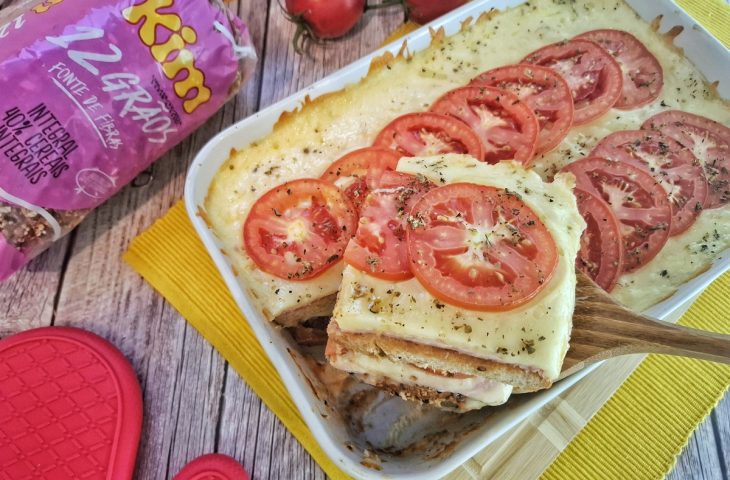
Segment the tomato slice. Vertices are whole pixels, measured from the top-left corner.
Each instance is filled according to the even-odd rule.
[[[482,311],[501,311],[515,308],[527,302],[546,286],[557,264],[558,254],[554,240],[538,216],[515,194],[492,187],[465,183],[455,183],[431,190],[414,205],[408,218],[407,239],[412,271],[423,286],[438,299],[463,308]]]
[[[527,63],[539,65],[551,68],[563,76],[571,90],[574,106],[574,124],[579,125],[587,123],[599,117],[607,112],[614,106],[621,96],[622,86],[622,73],[619,65],[608,52],[597,44],[588,40],[577,39],[552,44],[535,51],[523,59],[522,63]]]
[[[539,124],[539,131],[536,149],[536,153],[545,153],[558,145],[567,134],[573,122],[574,111],[571,90],[562,76],[549,68],[525,64],[519,64],[496,68],[483,73],[472,80],[472,85],[479,85],[492,86],[513,92],[534,112]]]
[[[575,188],[574,193],[576,197],[579,211],[586,222],[587,226],[581,237],[580,249],[576,261],[576,267],[590,277],[595,283],[608,292],[614,288],[621,274],[623,262],[621,227],[610,206],[602,199],[597,196],[579,188]]]
[[[660,113],[651,117],[645,121],[641,128],[646,129],[656,130],[667,136],[672,138],[682,145],[690,149],[703,166],[705,175],[709,185],[708,197],[704,208],[716,208],[730,203],[730,128],[705,117],[675,110]]]
[[[272,275],[289,280],[308,280],[321,274],[340,260],[350,239],[354,235],[357,224],[357,216],[351,203],[338,188],[321,180],[313,179],[302,179],[285,183],[268,191],[254,203],[245,221],[243,230],[244,244],[247,253],[260,269]]]
[[[459,119],[471,127],[480,137],[484,151],[483,160],[491,164],[508,159],[513,159],[525,165],[530,165],[535,149],[539,128],[538,122],[530,107],[511,92],[497,88],[485,86],[468,86],[449,91],[437,100],[431,107],[431,111]]]
[[[405,280],[413,276],[410,270],[406,237],[405,223],[411,207],[423,194],[435,185],[422,177],[418,177],[398,172],[387,172],[383,175],[381,188],[372,190],[366,198],[363,204],[356,235],[348,244],[344,256],[346,262],[356,268],[373,276],[393,281]]]
[[[614,106],[621,109],[632,109],[650,103],[658,97],[663,85],[663,70],[655,56],[645,47],[643,43],[631,34],[622,30],[608,29],[598,29],[580,34],[576,38],[594,41],[610,53],[620,66],[623,74],[623,84],[621,96]]]
[[[673,139],[654,132],[642,130],[615,132],[603,138],[589,155],[633,164],[648,171],[664,187],[672,208],[672,224],[669,236],[676,235],[685,231],[693,224],[704,207],[708,192],[708,185],[701,166],[693,154]]]
[[[394,151],[382,148],[369,147],[353,151],[345,155],[331,164],[320,178],[340,188],[359,212],[364,201],[369,191],[378,188],[384,172],[395,170],[400,156]]]
[[[399,117],[386,126],[377,136],[374,142],[374,146],[392,149],[403,156],[429,156],[450,153],[468,154],[478,159],[483,159],[483,152],[480,138],[466,124],[452,117],[429,112],[407,114]]]
[[[597,157],[587,157],[567,165],[562,170],[574,173],[577,180],[576,187],[600,198],[609,205],[620,224],[624,252],[622,272],[629,272],[639,268],[653,259],[667,241],[672,221],[671,207],[663,187],[644,169],[628,163],[618,162]]]

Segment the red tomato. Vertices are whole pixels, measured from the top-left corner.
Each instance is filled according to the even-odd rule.
[[[653,116],[644,122],[641,129],[649,129],[656,130],[667,136],[672,138],[685,147],[690,149],[703,166],[705,175],[709,185],[709,190],[705,208],[716,208],[730,203],[730,128],[704,117],[676,110],[662,112]]]
[[[286,183],[268,191],[254,203],[246,219],[243,230],[245,250],[260,269],[272,275],[289,280],[306,280],[316,277],[338,262],[345,250],[346,245],[355,232],[357,224],[357,217],[353,206],[339,189],[321,180],[311,179],[301,179]]]
[[[378,188],[383,174],[387,171],[395,171],[400,155],[391,150],[380,148],[369,147],[353,151],[345,155],[330,165],[321,177],[321,179],[340,188],[359,212],[367,194],[372,190]]]
[[[586,222],[587,226],[581,237],[581,245],[576,261],[576,267],[587,275],[598,285],[609,293],[614,287],[620,276],[623,263],[623,253],[621,235],[621,227],[610,206],[600,198],[577,187],[574,191],[579,211]]]
[[[672,208],[672,223],[669,236],[676,235],[685,231],[692,225],[704,207],[707,198],[708,186],[703,170],[692,153],[674,140],[661,134],[644,130],[615,132],[603,138],[589,155],[633,164],[648,171],[664,187]]]
[[[567,134],[573,122],[574,109],[570,88],[561,75],[551,69],[534,65],[525,65],[517,64],[498,68],[482,73],[472,81],[472,84],[497,87],[515,93],[534,113],[538,121],[540,130],[536,147],[536,153],[544,153],[555,147]]]
[[[286,11],[293,21],[297,23],[303,22],[309,30],[309,34],[319,39],[330,39],[343,36],[355,26],[362,16],[365,10],[366,0],[285,0]]]
[[[465,4],[468,0],[405,0],[405,5],[409,19],[420,24],[425,24],[458,7]]]
[[[596,157],[587,157],[567,165],[562,170],[574,173],[577,180],[577,187],[600,198],[610,206],[621,226],[624,256],[622,271],[627,272],[638,269],[654,258],[667,241],[672,220],[671,209],[666,193],[661,185],[645,170],[628,163],[618,162]]]
[[[570,87],[574,105],[574,124],[579,125],[587,123],[599,117],[609,111],[620,98],[622,89],[622,73],[619,65],[608,52],[595,43],[587,40],[570,40],[552,44],[542,48],[528,55],[521,63],[535,64],[551,68],[563,76]]]
[[[421,284],[435,297],[445,302],[468,309],[484,311],[501,311],[515,308],[533,298],[548,282],[558,262],[557,248],[551,235],[537,215],[519,198],[506,190],[466,183],[455,183],[431,190],[414,205],[408,220],[407,239],[412,271]]]
[[[478,159],[483,159],[483,152],[480,138],[467,125],[460,121],[451,117],[434,113],[428,112],[424,113],[414,113],[401,116],[389,123],[377,136],[374,142],[374,146],[389,148],[404,156],[425,156],[452,153],[468,154]]]
[[[632,109],[650,103],[658,97],[663,85],[663,70],[655,56],[636,37],[625,31],[610,29],[599,29],[580,34],[576,38],[594,41],[609,52],[620,66],[623,74],[623,85],[621,95],[614,107],[622,109]]]
[[[432,112],[454,117],[469,125],[481,138],[484,154],[483,160],[489,163],[495,163],[507,159],[513,159],[525,165],[530,165],[533,156],[539,130],[539,124],[532,110],[514,94],[506,90],[485,86],[468,86],[449,91],[437,100],[431,107]]]
[[[406,240],[405,222],[411,207],[425,192],[432,188],[433,184],[424,179],[397,172],[386,172],[382,179],[382,188],[371,191],[365,200],[362,209],[356,235],[348,244],[345,253],[345,261],[356,268],[376,277],[394,281],[405,280],[413,276],[410,270]]]

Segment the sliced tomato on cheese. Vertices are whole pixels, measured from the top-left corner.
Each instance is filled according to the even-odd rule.
[[[704,207],[708,192],[708,185],[701,166],[692,153],[670,137],[664,136],[659,133],[641,130],[615,132],[605,137],[597,144],[590,155],[633,164],[648,171],[664,187],[672,208],[672,225],[669,236],[676,235],[685,231],[693,224]]]
[[[484,152],[482,160],[492,164],[507,159],[513,159],[525,165],[530,165],[535,150],[539,129],[538,121],[531,109],[512,92],[489,86],[468,86],[449,91],[433,103],[430,111],[456,118],[471,127],[481,139]]]
[[[623,74],[623,79],[621,96],[615,105],[616,108],[625,109],[633,109],[649,103],[656,99],[659,95],[663,86],[663,70],[655,56],[645,47],[643,43],[631,34],[622,30],[608,29],[598,29],[580,34],[576,38],[594,41],[610,53],[620,66]]]
[[[538,216],[518,197],[509,191],[468,183],[455,183],[431,190],[414,205],[408,218],[407,233],[408,249],[411,260],[411,269],[418,280],[436,298],[450,304],[469,309],[484,311],[498,311],[512,309],[527,302],[546,286],[558,262],[558,252],[553,238]]]
[[[567,134],[573,122],[573,102],[570,88],[562,76],[549,68],[526,64],[519,64],[496,68],[483,73],[472,80],[471,84],[489,86],[511,91],[533,111],[539,123],[539,131],[536,149],[536,153],[544,153],[557,146]]]
[[[574,191],[577,201],[578,208],[586,223],[586,228],[581,236],[580,247],[576,260],[576,268],[590,277],[595,283],[608,292],[614,288],[622,272],[623,254],[621,227],[611,208],[604,200],[593,194],[576,187]]]
[[[601,116],[610,110],[621,97],[622,87],[622,71],[615,59],[604,49],[592,41],[579,39],[575,39],[552,44],[535,51],[524,58],[521,63],[534,64],[551,68],[564,77],[571,90],[574,107],[574,124],[579,125],[587,123]]]
[[[391,122],[377,135],[373,146],[391,149],[403,156],[426,156],[450,153],[468,154],[478,159],[483,159],[483,151],[480,138],[469,126],[452,117],[430,112],[404,114]]]
[[[386,172],[381,179],[380,188],[370,191],[363,203],[355,237],[348,243],[345,253],[345,261],[359,270],[376,277],[394,281],[404,280],[413,277],[409,266],[405,224],[411,207],[425,192],[433,188],[433,184],[424,178],[397,172]]]
[[[628,272],[638,269],[654,258],[664,245],[669,237],[672,219],[671,207],[663,187],[644,169],[628,163],[614,161],[597,157],[587,157],[567,165],[561,170],[573,173],[576,177],[576,187],[600,198],[609,205],[620,224],[624,253],[622,271]]]
[[[672,138],[691,151],[700,162],[703,167],[705,175],[709,185],[708,197],[704,208],[716,208],[730,203],[730,128],[705,117],[671,109],[651,117],[644,122],[642,129],[656,130],[665,135]]]
[[[386,171],[395,171],[400,155],[392,150],[381,148],[370,147],[356,150],[349,153],[332,163],[322,175],[321,179],[333,184],[341,189],[359,212],[363,202],[370,191],[379,187],[382,176]]]
[[[311,179],[302,179],[285,183],[268,191],[254,203],[244,223],[243,232],[245,250],[257,266],[266,273],[289,280],[308,280],[321,274],[338,262],[343,256],[347,243],[356,231],[357,215],[352,204],[338,188],[321,180]]]

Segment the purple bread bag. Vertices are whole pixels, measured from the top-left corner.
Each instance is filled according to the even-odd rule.
[[[181,141],[221,107],[241,87],[255,66],[256,56],[245,25],[216,0],[47,0],[26,3],[9,11],[0,12],[0,216],[0,281],[6,278],[78,224],[88,212],[114,194],[162,154]]]

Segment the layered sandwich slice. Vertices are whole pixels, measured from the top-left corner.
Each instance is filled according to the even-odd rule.
[[[529,392],[549,387],[558,377],[569,342],[575,297],[575,260],[585,224],[576,208],[572,175],[559,175],[550,183],[543,182],[537,174],[509,161],[490,166],[465,155],[401,158],[396,171],[432,182],[433,187],[388,221],[378,222],[388,228],[371,227],[370,262],[347,262],[328,333],[327,357],[333,366],[360,375],[365,382],[379,386],[408,399],[426,401],[448,409],[465,410],[504,403],[512,392]],[[380,272],[395,262],[407,262],[412,278],[386,279]],[[393,236],[400,240],[399,255],[388,253],[391,234],[401,224],[405,231]],[[362,218],[357,235],[348,246],[359,240]]]

